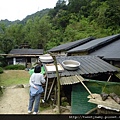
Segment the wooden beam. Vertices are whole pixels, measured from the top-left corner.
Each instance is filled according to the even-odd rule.
[[[80,81],[85,88],[94,100],[95,98],[92,94],[91,92],[87,87],[77,75],[75,76],[79,79],[77,80],[81,80]]]
[[[52,90],[55,82],[55,77],[52,83],[51,87],[48,94],[47,99],[48,100],[50,96]]]
[[[47,79],[46,83],[44,96],[44,100],[46,100],[47,89],[48,85],[48,76]]]

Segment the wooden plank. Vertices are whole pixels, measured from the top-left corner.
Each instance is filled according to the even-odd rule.
[[[47,73],[56,72],[56,68],[54,64],[45,64],[45,68],[47,72]],[[57,67],[59,72],[62,72],[64,69],[59,62],[58,64],[57,62]]]
[[[48,76],[47,79],[45,87],[44,100],[46,100],[47,91],[48,85]]]
[[[90,102],[96,104],[105,106],[114,110],[115,109],[119,110],[120,112],[120,104],[116,103],[111,97],[108,97],[104,102],[102,99],[100,95],[98,94],[91,94],[93,95],[95,99],[92,99],[90,95],[87,97],[91,99],[87,102]]]

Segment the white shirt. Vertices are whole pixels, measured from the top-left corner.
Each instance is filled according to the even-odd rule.
[[[29,82],[32,87],[35,87],[35,85],[33,84],[42,85],[42,83],[45,83],[45,80],[43,74],[39,73],[33,73],[30,78]]]

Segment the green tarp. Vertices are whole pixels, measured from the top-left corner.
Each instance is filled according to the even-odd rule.
[[[72,114],[84,114],[88,112],[90,110],[96,107],[96,104],[90,103],[88,101],[89,99],[87,98],[89,94],[86,89],[85,89],[81,83],[77,84],[74,84],[72,87],[71,102],[71,106]],[[95,93],[99,94],[103,92],[101,91],[104,89],[103,93],[104,92],[107,93],[108,93],[108,94],[113,92],[117,94],[118,95],[120,95],[120,83],[114,82],[108,82],[93,80],[89,80],[91,81],[84,81],[85,84],[91,92],[91,93]],[[105,89],[103,88],[105,87]]]

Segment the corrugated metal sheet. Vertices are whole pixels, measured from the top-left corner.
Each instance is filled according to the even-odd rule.
[[[67,85],[79,83],[81,79],[81,81],[86,81],[83,77],[79,75],[78,77],[79,77],[80,80],[79,80],[78,79],[76,76],[65,77],[61,77],[60,80],[60,84],[63,85]]]
[[[118,69],[110,64],[95,56],[89,56],[85,55],[87,56],[66,56],[56,57],[58,64],[59,62],[62,66],[62,62],[65,60],[75,60],[79,62],[80,62],[81,65],[80,66],[78,70],[73,71],[69,71],[65,69],[64,70],[64,71],[59,73],[60,76],[63,77],[73,76],[77,75],[81,75],[96,74],[101,73],[114,72],[118,71]],[[52,73],[47,73],[47,77],[49,78],[53,78],[56,77],[56,73],[54,72]]]

